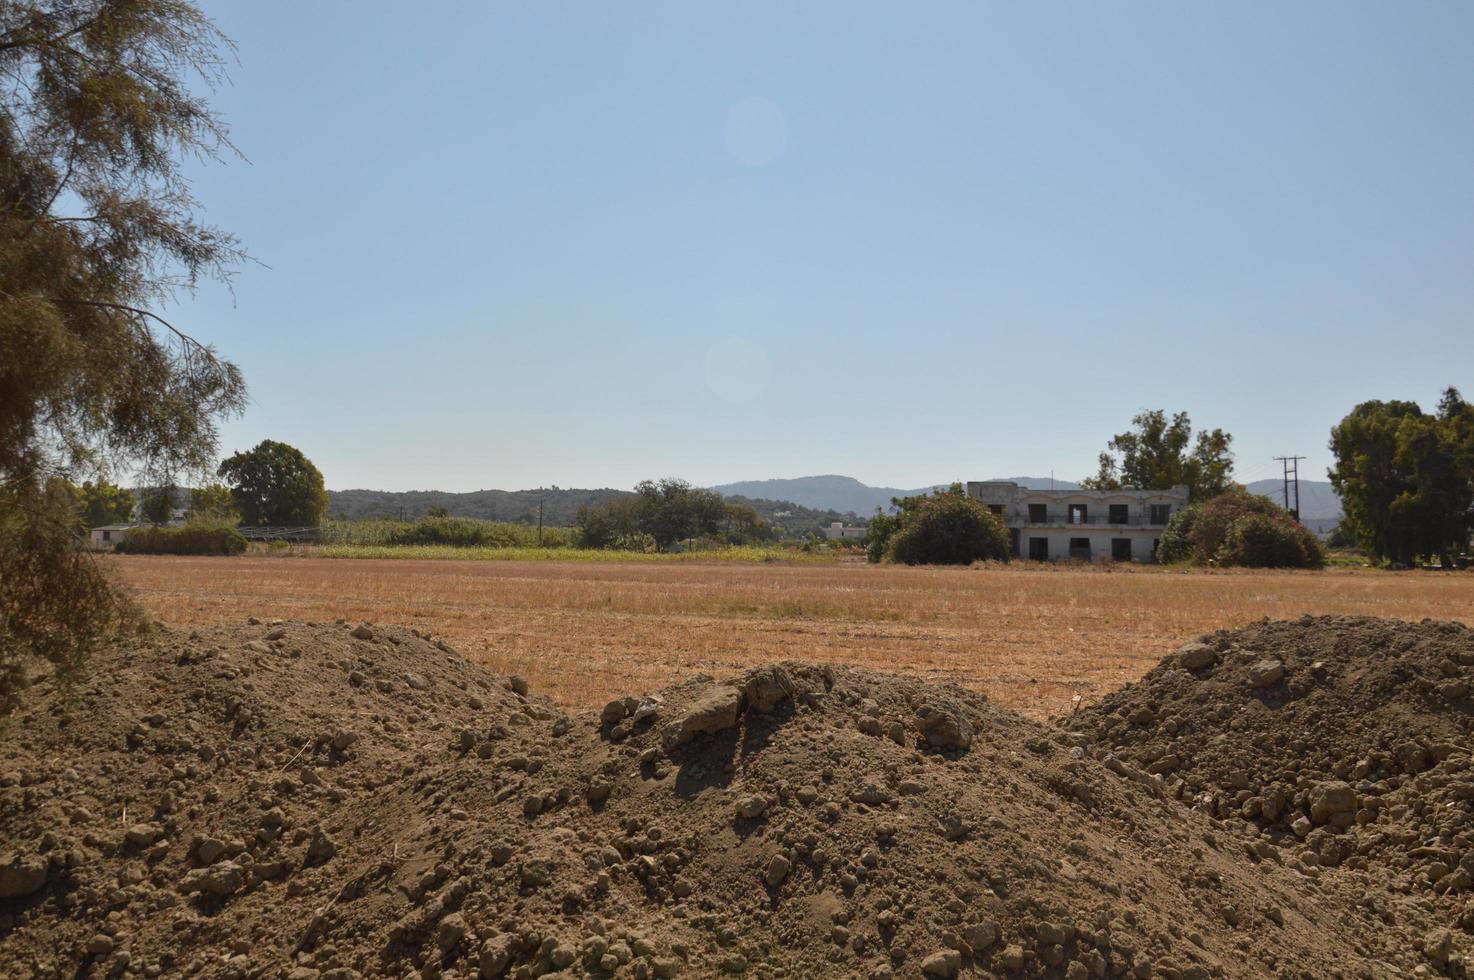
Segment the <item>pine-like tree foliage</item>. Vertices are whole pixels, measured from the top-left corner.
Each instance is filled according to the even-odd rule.
[[[207,276],[224,277],[242,254],[233,237],[202,223],[179,164],[187,156],[214,156],[229,146],[223,126],[200,93],[219,81],[229,43],[191,3],[174,0],[0,0],[0,559],[0,701],[12,695],[35,657],[69,669],[118,622],[123,605],[95,565],[75,549],[77,520],[71,497],[50,491],[52,481],[94,475],[110,463],[128,462],[163,484],[173,472],[203,468],[215,455],[217,418],[242,407],[245,389],[238,370],[158,315],[163,302]]]

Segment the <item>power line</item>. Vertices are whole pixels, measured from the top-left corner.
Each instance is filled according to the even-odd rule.
[[[1300,520],[1300,501],[1298,477],[1298,462],[1307,458],[1303,456],[1277,456],[1272,459],[1282,462],[1284,490],[1284,507],[1289,510],[1296,521]],[[1290,504],[1290,488],[1292,479],[1294,486],[1294,506]]]

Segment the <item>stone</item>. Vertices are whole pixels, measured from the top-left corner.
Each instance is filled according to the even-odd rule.
[[[1202,642],[1190,642],[1178,648],[1176,655],[1178,664],[1182,669],[1190,671],[1198,671],[1215,664],[1217,657],[1216,650]]]
[[[207,866],[213,864],[223,856],[227,848],[226,844],[218,839],[207,837],[200,840],[197,844],[195,850],[196,857],[200,863]]]
[[[948,702],[934,699],[923,702],[915,708],[914,716],[918,727],[927,743],[937,748],[951,748],[966,749],[970,746],[973,736],[972,726],[956,707]]]
[[[945,949],[932,954],[924,959],[921,964],[922,972],[928,976],[942,978],[952,978],[957,976],[961,968],[961,956],[960,951],[953,949]]]
[[[1023,969],[1025,962],[1024,950],[1017,944],[1011,944],[1002,951],[1000,958],[1000,965],[1009,972],[1017,972]]]
[[[285,638],[286,634],[286,630],[281,627],[277,627],[267,632],[263,638],[267,641],[276,641]]]
[[[125,842],[129,845],[135,847],[147,847],[159,841],[164,835],[163,828],[151,823],[140,823],[128,827],[125,832]]]
[[[769,806],[768,800],[760,795],[752,795],[743,798],[738,801],[736,808],[737,815],[744,819],[755,819],[761,817],[767,810]]]
[[[22,855],[15,853],[0,856],[0,899],[19,898],[35,893],[46,885],[49,868],[46,859],[38,855]]]
[[[510,965],[514,940],[507,936],[497,935],[484,940],[478,955],[478,965],[480,976],[486,980],[502,976]]]
[[[715,687],[689,704],[684,712],[665,726],[662,735],[663,746],[669,750],[685,744],[701,734],[714,734],[736,726],[742,692],[733,687]]]
[[[1261,689],[1274,684],[1281,680],[1284,675],[1284,665],[1279,659],[1264,659],[1253,664],[1249,669],[1249,686],[1253,689]]]
[[[436,943],[442,952],[448,953],[458,948],[467,933],[467,925],[465,919],[458,911],[447,915],[441,919],[436,932]]]
[[[766,884],[770,887],[777,887],[786,879],[791,869],[791,862],[780,853],[769,860],[764,876]]]
[[[757,669],[749,673],[743,688],[743,692],[750,710],[760,713],[769,713],[784,701],[792,698],[798,687],[786,669],[780,666],[773,665]]]
[[[200,892],[222,897],[232,894],[245,884],[245,872],[241,865],[233,861],[225,861],[211,867],[187,872],[179,890],[186,894]]]
[[[962,932],[963,938],[974,951],[981,951],[992,947],[997,941],[999,933],[997,924],[989,919],[984,921],[964,927]]]
[[[367,623],[361,623],[352,630],[351,634],[354,638],[362,640],[372,640],[375,635],[373,630]]]
[[[1311,808],[1310,812],[1312,823],[1320,825],[1334,822],[1338,815],[1345,815],[1348,823],[1358,807],[1357,797],[1354,788],[1347,783],[1340,781],[1322,782],[1313,788],[1310,798]]]
[[[331,748],[336,751],[341,752],[345,751],[356,743],[360,738],[359,734],[349,731],[340,731],[335,734],[331,740]]]
[[[624,719],[628,714],[628,709],[623,698],[616,698],[605,705],[600,714],[600,721],[602,725],[613,725]]]
[[[305,863],[309,866],[319,865],[331,859],[336,853],[336,843],[319,828],[314,828],[305,857]]]

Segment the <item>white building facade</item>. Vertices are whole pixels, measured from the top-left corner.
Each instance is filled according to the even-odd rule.
[[[1085,561],[1154,562],[1160,536],[1171,516],[1188,505],[1188,487],[1178,486],[1166,491],[1138,490],[1101,491],[1087,490],[1032,490],[1009,481],[968,481],[967,495],[983,503],[1002,518],[1009,531],[1013,556],[1040,561],[1081,560]]]
[[[822,531],[828,540],[851,540],[858,541],[863,540],[868,532],[868,528],[864,526],[847,526],[840,522],[833,522]]]

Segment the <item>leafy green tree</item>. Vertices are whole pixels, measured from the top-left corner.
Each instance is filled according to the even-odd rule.
[[[191,523],[233,525],[239,522],[239,514],[236,509],[233,494],[228,486],[218,483],[213,483],[202,487],[191,489],[187,517]]]
[[[287,444],[271,440],[264,440],[251,450],[233,455],[219,464],[218,475],[230,484],[232,496],[243,523],[252,526],[318,526],[326,512],[328,499],[322,474],[301,451]]]
[[[967,496],[961,484],[955,483],[948,488],[926,495],[894,499],[895,515],[878,515],[870,521],[867,537],[867,553],[873,561],[887,559],[906,564],[968,564],[980,560],[1008,561],[1010,554],[1009,535],[1001,519],[980,502]]]
[[[433,505],[427,509],[425,516],[429,518],[433,518],[444,519],[450,516],[447,507],[440,505]]]
[[[133,493],[102,479],[95,481],[84,482],[77,491],[78,506],[83,523],[88,527],[97,527],[105,525],[132,522],[135,505]]]
[[[720,533],[731,545],[742,545],[774,540],[776,536],[774,529],[761,518],[754,507],[748,504],[725,501]]]
[[[694,487],[682,479],[666,478],[656,481],[644,480],[635,487],[635,513],[639,531],[650,536],[661,550],[667,550],[679,540],[715,535],[720,530],[727,513],[725,503],[719,494],[711,490]]]
[[[1191,500],[1208,499],[1230,487],[1233,469],[1232,436],[1220,429],[1198,431],[1195,441],[1189,416],[1184,412],[1177,413],[1169,420],[1163,410],[1142,411],[1133,418],[1133,430],[1115,436],[1108,445],[1108,452],[1100,453],[1098,474],[1081,481],[1086,489],[1111,490],[1126,488],[1167,490],[1179,485],[1188,486]]]
[[[0,232],[0,555],[0,703],[14,698],[31,658],[49,660],[62,678],[129,619],[130,604],[108,584],[100,567],[75,549],[75,501],[54,482],[95,477],[107,458],[125,458],[161,483],[172,472],[208,465],[216,450],[215,419],[244,405],[244,387],[238,370],[159,315],[163,303],[204,276],[225,275],[241,253],[233,237],[199,222],[181,159],[213,156],[229,143],[205,97],[221,76],[226,40],[188,0],[10,0],[0,5]]]
[[[624,547],[641,535],[637,510],[637,501],[633,498],[615,498],[593,506],[586,505],[579,507],[575,519],[579,546],[590,548],[609,548]]]
[[[177,488],[171,484],[149,489],[145,491],[140,502],[140,515],[143,521],[156,525],[167,525],[172,519]]]
[[[1367,552],[1379,559],[1411,565],[1421,556],[1439,556],[1446,565],[1452,564],[1452,556],[1466,550],[1474,523],[1474,411],[1452,387],[1445,392],[1436,415],[1427,414],[1413,401],[1370,401],[1358,405],[1332,429],[1330,446],[1336,461],[1328,475],[1344,506],[1343,526]]]

